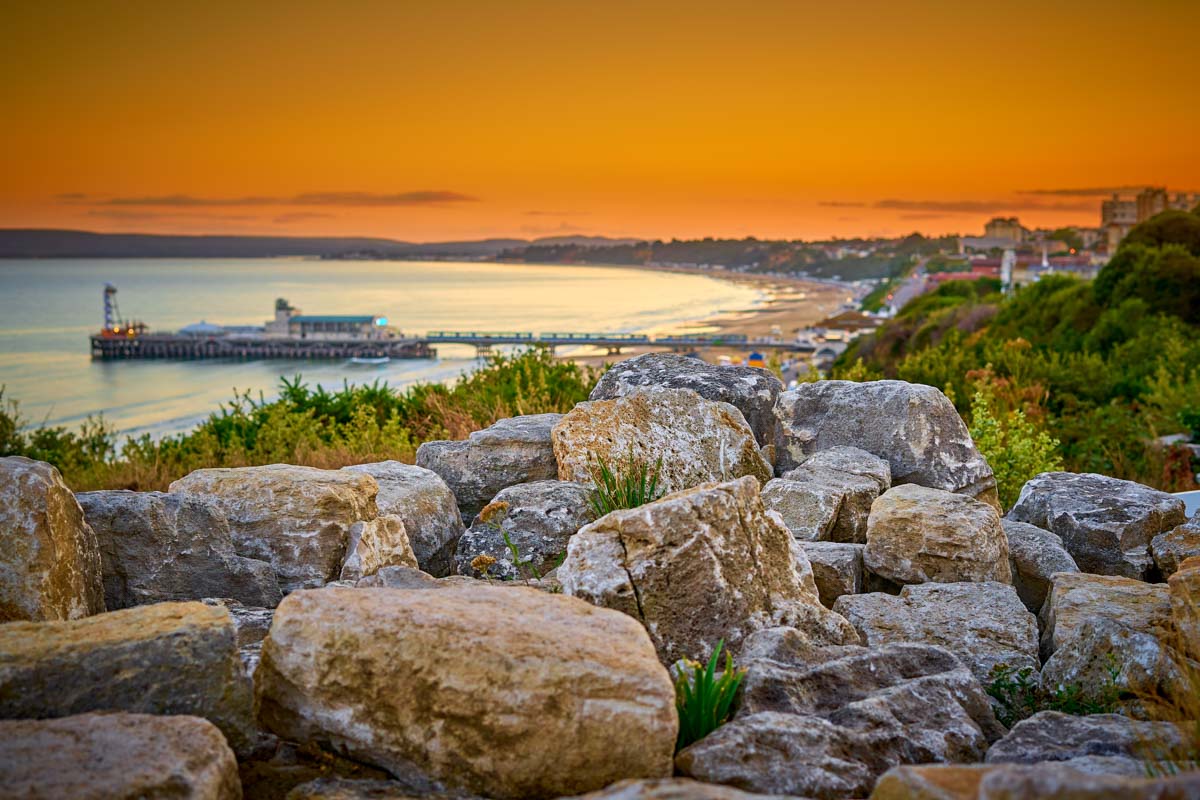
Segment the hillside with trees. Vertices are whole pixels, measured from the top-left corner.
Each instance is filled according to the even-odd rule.
[[[968,420],[983,414],[1014,424],[1027,424],[1055,440],[1065,469],[1125,477],[1173,491],[1196,488],[1192,453],[1185,447],[1164,445],[1158,437],[1189,432],[1200,440],[1200,242],[1200,214],[1170,210],[1134,228],[1094,282],[1054,274],[1004,297],[996,281],[952,281],[911,302],[874,334],[855,343],[835,365],[835,373],[854,377],[887,376],[943,388]]]

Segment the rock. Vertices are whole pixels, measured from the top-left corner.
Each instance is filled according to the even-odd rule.
[[[536,414],[503,419],[488,428],[471,433],[466,441],[431,441],[419,446],[416,457],[417,465],[437,473],[449,487],[455,496],[460,513],[465,516],[475,515],[502,489],[516,484],[557,478],[559,471],[551,441],[551,431],[563,416],[558,414]]]
[[[855,729],[869,728],[868,718],[904,720],[912,727],[900,735],[913,742],[934,736],[971,738],[982,735],[981,744],[1001,738],[1005,731],[994,718],[987,695],[966,665],[944,648],[904,642],[869,648],[834,648],[831,657],[802,665],[790,664],[769,659],[743,660],[745,672],[737,715],[769,711],[793,714],[813,714]]]
[[[966,496],[907,483],[886,492],[873,503],[867,529],[863,558],[865,567],[873,573],[900,585],[929,582],[994,581],[1009,583],[1011,578],[1007,540],[994,507]]]
[[[817,541],[818,542],[802,542],[801,546],[810,563],[821,603],[827,607],[831,607],[837,599],[843,595],[862,593],[863,587],[863,545],[846,543]]]
[[[788,665],[806,667],[844,656],[863,652],[867,649],[858,645],[816,645],[804,632],[792,627],[778,626],[755,631],[745,639],[741,648],[740,661],[746,663],[756,660],[769,660]]]
[[[338,578],[347,550],[351,528],[356,522],[374,520],[378,515],[375,499],[378,487],[370,476],[342,470],[327,470],[287,465],[197,470],[170,485],[171,493],[206,497],[221,509],[230,523],[234,544],[239,555],[268,562],[274,567],[279,585],[284,593],[300,588],[317,587]]]
[[[960,416],[945,395],[933,387],[891,380],[860,383],[828,380],[805,384],[781,394],[776,405],[776,470],[781,474],[799,465],[814,453],[840,446],[853,446],[889,462],[892,485],[910,483],[965,494],[998,507],[996,484],[992,470],[976,448]]]
[[[1139,632],[1113,619],[1099,618],[1086,621],[1062,642],[1043,666],[1040,680],[1044,689],[1050,691],[1073,685],[1078,686],[1084,699],[1095,701],[1104,700],[1106,692],[1119,692],[1134,699],[1123,704],[1122,710],[1128,715],[1142,717],[1145,713],[1140,702],[1142,698],[1155,697],[1167,702],[1184,699],[1193,689],[1178,662],[1178,654],[1153,634]]]
[[[1193,556],[1183,561],[1168,581],[1168,593],[1173,624],[1176,634],[1173,642],[1188,657],[1200,661],[1200,557]],[[1194,674],[1200,675],[1200,670]]]
[[[590,487],[580,483],[557,481],[539,481],[506,488],[498,493],[487,509],[493,510],[487,522],[477,516],[471,527],[460,541],[456,558],[458,574],[482,577],[482,572],[472,568],[472,562],[481,554],[497,559],[488,572],[492,577],[507,580],[533,577],[546,574],[560,563],[566,552],[568,539],[592,519],[589,503]],[[504,541],[500,528],[507,532],[524,565],[520,571],[514,564],[512,552]]]
[[[604,607],[625,612],[645,624],[664,664],[683,658],[706,660],[721,639],[735,656],[744,637],[758,629],[781,625],[797,627],[819,644],[857,643],[849,623],[821,606],[808,559],[784,526],[763,508],[756,479],[746,477],[724,483],[703,485],[634,509],[615,511],[582,528],[571,540],[559,576],[564,592]]]
[[[355,588],[386,588],[409,589],[432,589],[443,588],[447,583],[419,570],[408,567],[395,566],[383,567],[374,574],[365,577],[356,582]]]
[[[707,782],[724,784],[755,792],[810,796],[829,800],[867,796],[880,775],[896,764],[942,761],[967,762],[980,760],[989,741],[960,704],[960,700],[944,690],[936,690],[922,698],[920,688],[901,688],[853,701],[824,715],[765,711],[741,715],[677,754],[676,767],[681,774]],[[991,714],[981,689],[974,683],[973,692],[983,714]]]
[[[1160,778],[1091,775],[1066,767],[1055,769],[1043,764],[1023,766],[1010,766],[985,776],[980,785],[980,799],[985,800],[1023,800],[1027,798],[1068,798],[1075,800],[1190,800],[1200,795],[1200,772],[1191,772]]]
[[[346,553],[339,575],[340,580],[356,581],[367,575],[373,574],[383,567],[390,566],[417,568],[418,562],[412,550],[403,521],[398,516],[388,515],[369,520],[356,522],[350,527]]]
[[[1103,618],[1114,620],[1134,629],[1161,638],[1169,634],[1171,627],[1171,611],[1167,586],[1160,584],[1148,584],[1135,579],[1084,573],[1058,573],[1052,576],[1050,590],[1040,615],[1042,624],[1041,653],[1044,661],[1067,639],[1074,635],[1086,621]]]
[[[219,730],[208,721],[192,716],[160,716],[124,713],[102,714],[88,713],[54,720],[0,720],[0,795],[31,800],[110,800],[114,798],[174,798],[202,800],[240,800],[242,796],[236,761]]]
[[[457,542],[465,530],[454,494],[440,476],[431,470],[394,461],[345,466],[345,470],[367,474],[376,480],[379,490],[376,500],[380,515],[398,515],[403,521],[414,554],[421,569],[437,577],[441,577],[452,573],[454,568],[453,558]]]
[[[834,446],[814,453],[806,458],[797,469],[829,471],[868,478],[875,482],[878,489],[876,495],[886,492],[892,485],[891,469],[887,461],[859,448],[850,446]]]
[[[1022,601],[1031,612],[1038,613],[1043,605],[1051,584],[1052,575],[1059,572],[1079,572],[1078,566],[1063,546],[1061,538],[1055,534],[1032,525],[1003,518],[1002,525],[1007,541],[1013,583]]]
[[[1183,800],[1200,791],[1200,773],[1161,779],[1146,779],[1144,764],[1131,759],[1094,757],[1026,765],[1006,764],[940,765],[899,766],[888,771],[876,785],[870,800],[1023,800],[1027,798],[1069,798],[1080,800]],[[1102,764],[1101,771],[1095,771],[1096,764]]]
[[[459,792],[446,792],[426,793],[414,790],[402,781],[337,778],[321,778],[295,787],[286,796],[285,800],[469,800],[477,796]]]
[[[706,400],[730,404],[740,411],[754,433],[759,445],[767,445],[773,442],[775,424],[774,405],[783,387],[782,382],[768,371],[750,367],[726,365],[710,365],[699,359],[665,353],[651,353],[638,356],[615,364],[603,375],[589,396],[590,401],[608,400],[626,396],[646,387],[693,390]]]
[[[357,785],[376,783],[392,786],[395,782],[386,771],[360,763],[322,749],[313,743],[298,744],[284,741],[270,734],[263,733],[259,744],[252,755],[239,761],[239,771],[245,800],[285,800],[292,791],[297,791],[302,798],[307,796],[298,790],[302,785],[315,790],[314,783],[344,788],[346,784]]]
[[[548,797],[594,790],[622,778],[669,777],[677,723],[672,682],[641,627],[629,618],[570,598],[519,587],[504,588],[479,584],[435,590],[355,589],[330,588],[292,593],[278,607],[255,680],[262,724],[279,736],[296,741],[327,742],[336,750],[420,785],[422,791],[455,788],[499,798]]]
[[[1081,570],[1088,573],[1146,579],[1155,565],[1149,551],[1150,542],[1158,534],[1171,529],[1185,521],[1184,504],[1181,499],[1136,483],[1100,475],[1053,472],[1039,474],[1025,484],[1016,503],[1007,515],[1010,519],[1035,525],[1057,534]]]
[[[27,719],[64,717],[94,711],[119,711],[202,716],[217,725],[236,752],[246,752],[254,735],[251,686],[238,657],[235,627],[227,611],[196,602],[155,604],[105,613],[78,620],[37,623],[15,622],[0,626],[0,717]]]
[[[729,787],[705,783],[683,778],[669,778],[665,779],[621,781],[603,790],[579,796],[574,800],[785,800],[784,796],[753,794]]]
[[[949,584],[933,583],[905,586],[899,596],[880,593],[842,596],[832,609],[850,620],[867,646],[873,647],[892,642],[917,642],[944,647],[963,661],[981,682],[987,683],[993,667],[1003,663],[1017,669],[1027,666],[1038,670],[1038,630],[1035,617],[1025,609],[1013,587],[995,582],[964,582]]]
[[[872,504],[879,495],[878,484],[873,478],[814,467],[803,466],[786,473],[784,477],[769,481],[763,489],[763,501],[768,508],[777,512],[798,540],[825,540],[862,544],[865,540],[868,518]]]
[[[1152,556],[1163,577],[1168,577],[1178,570],[1180,564],[1189,557],[1200,556],[1200,513],[1196,513],[1192,518],[1171,530],[1157,535],[1151,541],[1150,547]]]
[[[0,623],[12,620],[55,620],[74,619],[105,611],[101,559],[95,534],[85,520],[79,505],[57,470],[49,464],[15,456],[0,458]]]
[[[986,755],[986,763],[1033,763],[1073,759],[1085,756],[1117,756],[1129,758],[1140,758],[1146,747],[1153,744],[1161,745],[1164,751],[1179,746],[1183,740],[1180,727],[1170,722],[1136,721],[1120,714],[1070,715],[1054,711],[1043,711],[1015,724],[1008,735],[993,745]]]
[[[229,523],[218,506],[202,497],[157,492],[99,491],[82,493],[77,496],[89,524],[95,530],[101,553],[106,608],[113,610],[155,602],[195,600],[206,597],[229,597],[250,606],[273,607],[282,599],[273,567],[265,561],[242,557],[236,553]]]
[[[238,652],[248,675],[252,676],[260,659],[261,645],[267,634],[273,617],[273,608],[248,607],[231,598],[206,598],[201,601],[207,605],[227,609],[235,627]]]
[[[659,486],[666,493],[692,488],[700,484],[752,475],[763,484],[772,477],[771,468],[760,453],[752,431],[739,410],[728,404],[705,400],[692,390],[647,388],[619,398],[579,403],[553,429],[554,451],[559,463],[558,478],[590,484],[597,458],[617,470],[632,457],[653,466],[660,461]]]

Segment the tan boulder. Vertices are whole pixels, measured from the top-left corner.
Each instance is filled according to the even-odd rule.
[[[239,555],[272,563],[283,592],[320,586],[339,577],[354,524],[378,518],[376,502],[377,484],[370,475],[344,470],[327,470],[279,464],[257,467],[197,470],[171,484],[170,492],[208,497],[222,510],[229,521],[235,548]]]
[[[1170,635],[1172,622],[1170,600],[1167,584],[1147,584],[1134,578],[1084,573],[1056,573],[1040,616],[1042,624],[1041,653],[1044,661],[1065,641],[1075,636],[1081,627],[1090,620],[1104,618],[1113,620],[1138,632],[1148,633],[1160,638]]]
[[[1200,556],[1193,556],[1184,560],[1168,580],[1168,590],[1171,612],[1178,638],[1178,646],[1191,658],[1200,660]]]
[[[387,515],[370,520],[357,522],[350,528],[346,553],[339,575],[340,580],[357,580],[375,573],[382,568],[391,566],[417,568],[418,562],[412,549],[404,522],[399,516]]]
[[[1085,758],[1065,761],[1028,764],[973,764],[969,765],[927,764],[895,767],[882,776],[870,796],[870,800],[1025,800],[1029,798],[1060,798],[1072,800],[1187,800],[1200,795],[1200,773],[1193,772],[1171,777],[1147,778],[1144,772],[1111,774],[1095,771]],[[1131,762],[1137,770],[1145,770],[1139,762]]]
[[[677,725],[672,683],[641,626],[628,617],[569,598],[517,587],[477,584],[435,590],[363,589],[330,588],[292,593],[278,606],[255,679],[262,724],[283,738],[303,742],[323,742],[358,760],[384,768],[423,790],[461,789],[500,798],[544,798],[595,790],[623,778],[669,777]]]
[[[0,797],[33,800],[110,800],[117,798],[177,798],[181,800],[240,800],[242,793],[236,760],[218,729],[206,720],[192,716],[162,716],[122,713],[100,714],[91,713],[50,720],[0,720]]]
[[[85,520],[79,504],[57,470],[49,464],[15,456],[0,458],[0,623],[12,620],[54,620],[75,619],[104,611],[101,558],[95,533]]]
[[[665,664],[681,658],[706,659],[721,639],[735,655],[744,638],[758,629],[782,625],[799,628],[818,644],[857,643],[857,638],[846,620],[821,606],[811,567],[799,544],[775,516],[764,509],[755,478],[746,477],[720,484],[708,484],[670,495],[639,508],[615,511],[582,528],[569,542],[567,557],[557,572],[565,593],[626,613],[644,623]]]
[[[706,483],[754,475],[761,485],[772,478],[772,469],[760,453],[755,437],[741,412],[728,403],[706,400],[690,389],[643,388],[614,399],[579,403],[553,429],[552,438],[560,480],[592,483],[593,459],[600,458],[616,468],[631,456],[653,465],[661,458],[660,485],[665,493],[687,489]]]
[[[76,620],[38,623],[14,622],[0,626],[0,718],[34,719],[64,717],[94,711],[123,711],[141,713],[193,715],[206,718],[218,726],[235,751],[245,752],[254,737],[252,690],[238,654],[235,626],[227,610],[195,602],[144,605]]]
[[[929,583],[905,586],[899,596],[883,593],[841,596],[832,608],[851,621],[865,644],[874,648],[888,643],[913,642],[938,645],[953,653],[969,667],[980,681],[986,683],[993,668],[1000,664],[1038,669],[1038,630],[1035,616],[1027,611],[1012,586],[994,582],[962,582],[958,583]]]
[[[872,505],[867,527],[864,565],[871,572],[899,584],[934,582],[987,581],[1012,582],[1007,540],[995,508],[970,496],[906,483],[884,492]]]

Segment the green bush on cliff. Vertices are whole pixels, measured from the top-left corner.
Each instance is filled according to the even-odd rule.
[[[941,387],[976,429],[984,430],[986,421],[973,422],[976,379],[986,370],[1002,381],[1024,420],[1004,414],[996,420],[1010,432],[990,444],[989,460],[1004,469],[1045,450],[1019,431],[1028,427],[1059,443],[1056,449],[1066,470],[1109,474],[1174,491],[1196,488],[1189,469],[1180,469],[1172,452],[1154,444],[1155,437],[1184,431],[1188,423],[1183,417],[1200,396],[1200,214],[1171,211],[1138,226],[1093,282],[1051,274],[1004,297],[983,281],[949,282],[911,302],[876,332],[853,343],[834,366],[834,375],[851,369]]]

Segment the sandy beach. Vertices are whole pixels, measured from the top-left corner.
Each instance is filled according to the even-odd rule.
[[[752,307],[728,310],[714,316],[693,320],[677,327],[680,332],[745,335],[752,340],[762,337],[778,337],[786,341],[794,338],[797,332],[838,312],[845,303],[854,300],[845,288],[798,278],[750,274],[718,269],[647,266],[640,269],[703,275],[714,279],[752,286],[764,295],[763,301]],[[577,362],[594,366],[619,361],[648,352],[662,352],[666,347],[627,348],[618,356],[597,354],[563,356]],[[745,357],[751,348],[712,347],[700,350],[699,355],[706,361],[715,362],[720,356],[728,356],[737,361]]]

